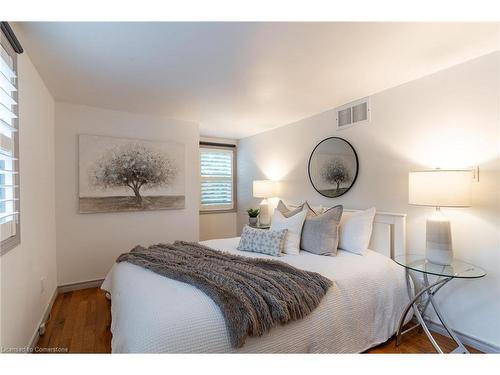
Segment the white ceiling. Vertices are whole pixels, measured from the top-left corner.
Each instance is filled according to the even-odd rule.
[[[159,115],[200,123],[201,135],[233,138],[241,138],[283,125],[437,71],[498,49],[498,23],[477,23],[25,23],[17,25],[22,43],[56,100],[106,108]]]

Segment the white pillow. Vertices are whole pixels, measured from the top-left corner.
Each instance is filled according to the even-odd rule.
[[[373,228],[373,222],[376,211],[377,210],[373,207],[364,211],[354,212],[344,212],[341,219],[339,227],[340,237],[339,244],[339,248],[353,253],[362,255],[368,248]]]
[[[284,253],[289,254],[298,255],[300,251],[300,244],[302,228],[307,214],[307,210],[302,211],[288,218],[284,217],[279,210],[275,209],[273,215],[271,223],[271,230],[280,230],[287,229],[285,240],[284,249]]]

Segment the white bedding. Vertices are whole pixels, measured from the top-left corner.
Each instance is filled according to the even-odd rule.
[[[260,337],[249,337],[242,349],[231,348],[223,317],[217,305],[202,292],[190,285],[167,278],[126,262],[115,264],[101,287],[112,294],[112,352],[143,353],[223,353],[232,352],[289,353],[358,353],[385,341],[395,333],[400,315],[408,300],[405,284],[403,268],[398,266],[389,258],[370,250],[362,256],[340,250],[336,257],[320,256],[305,252],[295,255],[286,255],[278,259],[296,267],[317,272],[335,282],[314,312],[303,319],[277,327]],[[263,254],[247,253],[236,250],[239,238],[231,238],[201,242],[206,245],[216,249],[253,257],[272,258]]]

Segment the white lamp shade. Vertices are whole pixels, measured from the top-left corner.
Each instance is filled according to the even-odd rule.
[[[430,171],[409,172],[409,204],[439,207],[466,207],[471,206],[471,190],[472,174],[470,170],[428,170]]]
[[[275,181],[267,180],[257,180],[253,181],[253,196],[256,198],[268,198],[275,197],[277,194],[277,185]]]

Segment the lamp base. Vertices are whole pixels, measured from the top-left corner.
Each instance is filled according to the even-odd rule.
[[[450,222],[442,214],[440,210],[436,210],[435,214],[427,220],[426,227],[426,258],[429,262],[440,265],[446,266],[451,264],[453,260],[453,254],[451,232]]]
[[[268,225],[270,224],[269,207],[268,201],[265,199],[260,203],[259,208],[260,211],[259,216],[259,225]]]

